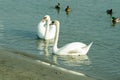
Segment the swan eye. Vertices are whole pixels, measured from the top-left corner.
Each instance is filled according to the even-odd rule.
[[[54,20],[53,22],[52,20],[51,24],[55,24]]]

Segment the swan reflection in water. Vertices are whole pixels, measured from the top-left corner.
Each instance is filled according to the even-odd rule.
[[[87,55],[77,56],[73,56],[71,55],[67,56],[63,56],[53,55],[53,61],[54,63],[59,65],[61,63],[68,66],[75,66],[86,65],[90,65],[91,63],[88,56]]]
[[[37,39],[37,48],[39,52],[40,55],[44,55],[48,57],[49,55],[48,47],[51,46],[53,46],[52,42],[54,41],[46,40],[39,39],[38,41]]]

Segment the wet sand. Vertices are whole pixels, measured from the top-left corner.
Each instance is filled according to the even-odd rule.
[[[86,74],[78,73],[62,68],[58,67],[54,65],[50,65],[49,63],[41,62],[43,61],[36,60],[33,58],[20,54],[20,52],[15,52],[10,50],[6,50],[0,49],[0,80],[97,80],[95,79],[94,79],[85,75]]]

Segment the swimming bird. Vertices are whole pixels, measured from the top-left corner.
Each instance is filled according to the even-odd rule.
[[[118,18],[112,17],[112,21],[113,25],[114,25],[119,22],[120,22],[120,18]]]
[[[107,10],[106,13],[112,16],[113,12],[111,8],[110,10]]]
[[[54,39],[55,36],[55,30],[57,29],[55,27],[50,26],[49,24],[51,23],[51,20],[49,15],[45,15],[39,24],[38,24],[38,38],[45,39],[45,40],[48,40],[48,39]],[[49,34],[48,33],[49,33]],[[47,34],[48,34],[48,35]]]
[[[69,6],[68,5],[65,9],[66,12],[70,12],[71,10]]]
[[[60,3],[58,3],[55,7],[56,9],[60,9]]]
[[[53,53],[57,55],[86,55],[88,52],[90,48],[93,43],[92,41],[89,45],[87,45],[81,42],[73,42],[66,45],[60,48],[57,47],[58,43],[59,34],[59,30],[60,24],[58,20],[54,20],[56,21],[52,21],[51,26],[56,26],[56,31],[55,38],[53,46]]]
[[[58,3],[55,7],[58,13],[60,13],[60,3]]]

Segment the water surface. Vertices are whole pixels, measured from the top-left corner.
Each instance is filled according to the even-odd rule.
[[[88,75],[97,79],[108,80],[119,80],[120,78],[120,67],[119,69],[120,63],[120,39],[119,34],[120,26],[119,22],[116,26],[113,27],[111,23],[111,18],[110,16],[106,14],[106,10],[112,8],[114,13],[113,12],[113,16],[118,17],[120,13],[119,8],[120,1],[118,0],[114,0],[109,1],[103,0],[49,0],[23,0],[0,0],[0,47],[13,49],[16,50],[24,52],[34,55],[38,59],[45,61],[49,61],[56,64],[57,65],[65,68],[84,73]],[[60,21],[61,24],[60,29],[60,34],[58,46],[60,47],[66,44],[71,42],[78,41],[88,44],[93,41],[94,43],[89,52],[87,56],[58,56],[52,55],[52,47],[47,47],[48,45],[42,40],[38,40],[36,36],[37,32],[37,26],[40,21],[45,14],[46,16],[46,14],[50,15],[52,20],[56,19]],[[71,6],[71,10],[70,14],[66,15],[65,11],[64,11],[67,5]],[[54,7],[59,1],[61,5],[61,9],[59,13],[57,11]]]

